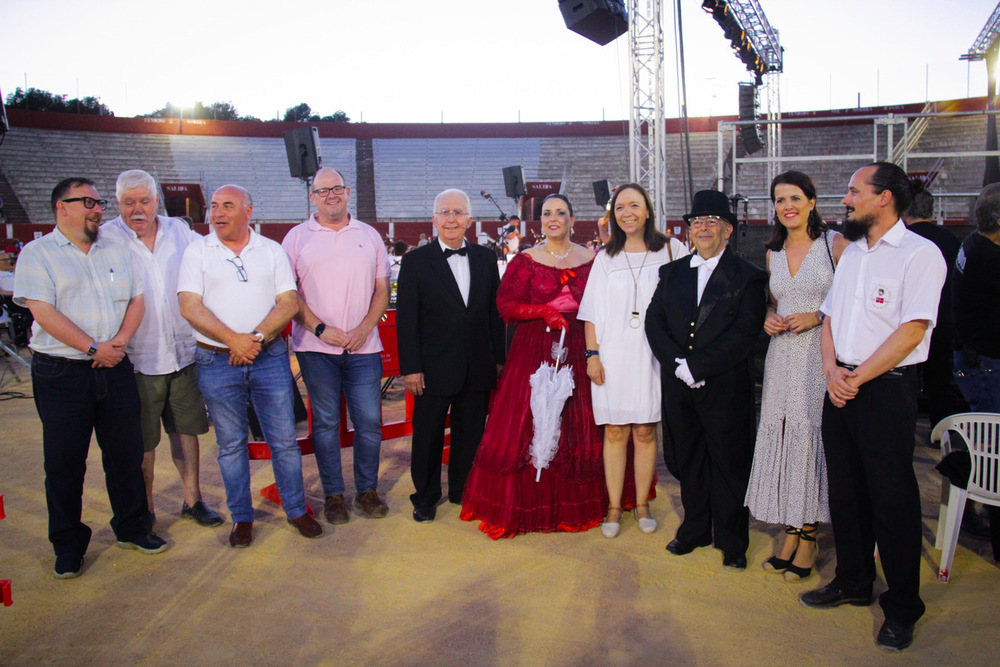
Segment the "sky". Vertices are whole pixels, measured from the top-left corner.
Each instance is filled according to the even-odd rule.
[[[172,104],[231,102],[241,114],[272,120],[303,101],[322,116],[342,109],[355,122],[547,122],[613,120],[628,118],[630,81],[627,35],[603,47],[565,28],[557,0],[330,0],[295,5],[255,0],[175,0],[161,3],[124,0],[2,0],[0,14],[0,89],[4,96],[25,85],[72,97],[98,96],[118,117],[145,114]],[[986,63],[960,61],[994,10],[995,0],[758,0],[785,49],[780,94],[782,112],[905,103],[986,95]],[[689,112],[691,116],[736,115],[738,82],[752,80],[699,0],[681,0]],[[674,1],[664,0],[665,116],[679,117]]]

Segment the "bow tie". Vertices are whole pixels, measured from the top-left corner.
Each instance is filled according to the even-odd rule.
[[[690,264],[691,268],[697,268],[705,265],[711,272],[716,268],[721,257],[721,254],[706,260],[699,255],[695,254],[692,258]]]
[[[449,248],[444,250],[444,258],[447,259],[451,256],[456,254],[462,256],[467,256],[467,248],[468,247],[464,246],[458,249],[453,249]]]

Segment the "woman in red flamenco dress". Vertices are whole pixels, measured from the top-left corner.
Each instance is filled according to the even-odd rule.
[[[480,529],[495,540],[528,532],[580,532],[599,526],[609,507],[602,460],[603,436],[593,417],[589,380],[586,373],[584,326],[575,316],[594,260],[594,252],[569,241],[574,220],[571,203],[561,193],[548,196],[542,205],[542,228],[546,242],[515,256],[506,269],[497,297],[499,313],[508,322],[518,324],[497,389],[492,410],[464,491],[461,519],[480,522]],[[552,347],[564,327],[567,331],[564,345],[569,353],[564,363],[572,368],[575,386],[561,413],[561,433],[557,453],[537,482],[529,451],[533,434],[529,378],[543,362],[552,363]],[[635,486],[625,489],[625,502],[635,506]]]

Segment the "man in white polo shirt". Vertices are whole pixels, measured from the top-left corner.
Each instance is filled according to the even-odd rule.
[[[801,595],[802,605],[825,609],[843,604],[870,605],[876,570],[872,555],[876,545],[888,588],[879,598],[886,618],[875,641],[880,648],[898,652],[912,643],[914,625],[926,610],[919,594],[921,551],[921,512],[919,490],[913,468],[914,432],[917,410],[917,364],[926,361],[947,267],[936,245],[907,229],[900,216],[910,203],[910,185],[905,171],[893,164],[878,161],[855,172],[843,202],[848,212],[843,235],[854,242],[845,249],[821,311],[825,316],[821,338],[823,364],[827,385],[822,427],[829,481],[829,502],[837,559],[835,579],[825,587]]]
[[[377,230],[353,218],[348,210],[350,191],[339,171],[323,167],[314,175],[310,197],[318,212],[288,232],[282,244],[290,260],[298,287],[298,311],[292,331],[292,342],[309,395],[312,412],[312,438],[325,497],[324,515],[332,525],[348,522],[339,438],[341,397],[343,391],[354,430],[354,507],[368,518],[382,518],[388,511],[377,490],[381,435],[381,346],[377,325],[387,309],[390,271],[386,249]]]
[[[194,333],[190,325],[180,314],[177,295],[177,281],[183,254],[188,245],[201,238],[184,221],[156,214],[159,202],[158,188],[152,176],[143,170],[128,170],[119,175],[115,186],[120,215],[103,226],[102,233],[122,243],[131,251],[136,272],[142,279],[146,309],[143,319],[126,350],[134,366],[142,409],[141,419],[144,450],[143,469],[149,511],[155,517],[153,487],[156,448],[161,438],[161,421],[170,443],[171,455],[180,476],[184,500],[180,516],[194,520],[200,525],[212,527],[222,525],[223,519],[202,502],[199,478],[200,450],[198,436],[209,431],[204,402],[198,387]]]
[[[279,335],[298,309],[295,283],[286,255],[278,244],[253,232],[249,226],[253,208],[250,194],[240,186],[227,185],[216,190],[211,201],[211,220],[214,233],[189,245],[184,255],[177,287],[181,313],[194,327],[197,344],[195,358],[199,373],[199,385],[213,421],[219,449],[218,459],[234,524],[229,540],[232,547],[247,547],[251,544],[254,515],[250,487],[247,402],[252,400],[271,453],[274,476],[288,521],[306,538],[316,538],[323,529],[307,512],[301,468],[301,453],[296,440],[291,375],[286,345]]]

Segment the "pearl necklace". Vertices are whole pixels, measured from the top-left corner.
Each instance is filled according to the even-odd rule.
[[[562,254],[558,254],[550,248],[548,243],[546,243],[545,248],[550,254],[558,260],[564,260],[571,254],[573,249],[571,245],[567,251]]]

